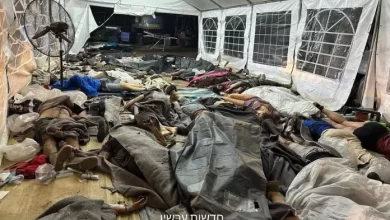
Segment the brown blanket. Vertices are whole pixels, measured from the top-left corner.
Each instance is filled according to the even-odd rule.
[[[40,105],[38,109],[38,113],[40,114],[46,110],[54,107],[63,106],[67,108],[71,116],[72,114],[71,108],[72,110],[74,107],[74,105],[69,96],[65,95],[64,95],[62,96],[61,96],[47,100]]]

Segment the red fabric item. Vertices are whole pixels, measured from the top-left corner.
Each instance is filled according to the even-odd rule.
[[[35,172],[37,168],[41,165],[46,163],[46,156],[42,154],[43,155],[39,155],[34,158],[29,162],[20,162],[8,169],[11,171],[15,171],[16,175],[22,174],[23,175],[25,179],[34,179],[35,177]]]
[[[376,145],[376,151],[379,153],[383,154],[389,161],[390,159],[390,133],[386,135],[379,139]]]

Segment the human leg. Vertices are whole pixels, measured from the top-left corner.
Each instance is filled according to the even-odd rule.
[[[147,198],[143,197],[139,197],[136,202],[131,205],[113,204],[109,204],[110,208],[111,208],[119,214],[127,214],[141,209],[144,208],[147,202]]]
[[[245,101],[242,100],[229,97],[222,97],[223,100],[227,101],[240,106],[244,106],[245,102]]]
[[[132,83],[121,82],[120,85],[121,90],[128,91],[145,91],[146,89],[141,86],[143,85]]]
[[[272,203],[281,204],[286,204],[285,199],[279,192],[279,182],[277,181],[271,181],[267,182],[267,197]],[[287,217],[283,219],[288,220],[299,220],[299,217],[293,214],[293,212]]]
[[[96,157],[76,157],[73,152],[69,158],[69,160],[66,164],[66,168],[71,167],[69,168],[75,169],[81,171],[89,170],[93,168],[97,165],[97,161],[98,162]],[[79,141],[77,137],[67,137],[65,142],[61,143],[63,147],[67,146],[72,147],[72,150],[81,150],[80,146],[79,145]]]
[[[55,171],[59,171],[63,169],[63,164],[70,158],[72,151],[73,150],[69,147],[60,147],[60,149],[58,152],[57,146],[57,142],[53,137],[49,137],[49,138],[45,140],[43,148],[44,149],[44,153],[49,159],[50,163],[55,167]]]
[[[228,95],[228,97],[234,99],[239,100],[246,101],[250,99],[255,97],[256,96],[245,94],[232,94]]]

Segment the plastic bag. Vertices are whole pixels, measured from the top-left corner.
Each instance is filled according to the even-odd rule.
[[[50,164],[46,163],[41,165],[36,169],[35,173],[35,177],[40,183],[44,184],[48,184],[52,182],[56,177],[56,173],[52,164]]]
[[[64,94],[62,95],[67,95],[69,96],[71,101],[79,106],[81,106],[87,101],[87,97],[84,92],[78,91],[67,91],[62,93]]]
[[[34,85],[30,85],[24,88],[20,93],[23,96],[28,96],[38,100],[42,102],[46,101],[46,100],[54,98],[62,95],[62,93],[60,90],[56,89],[48,90],[41,86],[37,84],[32,84]]]
[[[7,122],[8,127],[12,132],[17,133],[21,133],[25,131],[34,126],[34,122],[39,118],[39,114],[37,113],[26,113],[28,114],[19,115],[15,114],[8,117]]]
[[[389,170],[390,165],[390,161],[383,157],[376,157],[372,162],[370,165],[370,166],[366,172],[365,175],[367,175],[372,172],[376,173],[381,179],[384,183],[389,184],[390,184],[390,168]]]
[[[10,161],[17,162],[19,162],[33,157],[36,156],[41,149],[40,145],[34,140],[29,138],[26,138],[23,142],[12,145],[9,145],[2,148],[0,148],[1,152],[5,154],[5,158]]]
[[[348,142],[344,139],[331,137],[321,136],[319,140],[317,141],[321,144],[323,144],[333,148],[344,158],[348,160],[349,162],[348,166],[357,169],[357,168],[359,164],[357,155],[352,151],[350,149],[348,146]]]

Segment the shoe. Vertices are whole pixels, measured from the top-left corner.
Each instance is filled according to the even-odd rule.
[[[72,151],[72,147],[68,145],[64,145],[58,152],[52,153],[50,154],[49,159],[50,163],[55,167],[55,171],[59,171],[63,170],[63,166],[66,161],[71,157]]]
[[[97,165],[98,161],[96,157],[72,157],[68,163],[66,164],[65,168],[69,168],[67,167],[80,171],[84,171],[93,169]]]
[[[367,177],[367,178],[379,181],[383,183],[384,183],[381,179],[377,173],[373,172],[372,172],[368,174]]]
[[[279,193],[280,187],[279,181],[268,181],[267,184],[266,188],[266,192],[267,198],[271,200],[272,202],[271,198],[273,193]]]
[[[102,143],[107,135],[108,133],[108,126],[104,119],[103,119],[98,122],[98,129],[97,138],[98,142]]]
[[[316,102],[314,102],[313,105],[321,111],[324,109],[324,106],[321,105]]]

